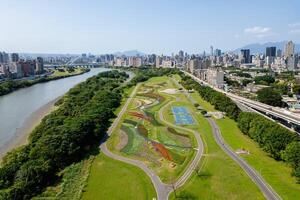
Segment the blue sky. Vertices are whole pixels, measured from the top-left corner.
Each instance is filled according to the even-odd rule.
[[[50,0],[0,0],[0,17],[1,21],[0,36],[0,51],[15,52],[66,53],[74,53],[89,52],[97,54],[136,49],[147,53],[170,54],[180,49],[193,53],[201,53],[205,50],[208,51],[210,45],[225,50],[234,49],[250,43],[290,40],[300,43],[300,0],[294,0],[216,0],[212,1],[208,0],[151,0],[147,1],[137,0]]]

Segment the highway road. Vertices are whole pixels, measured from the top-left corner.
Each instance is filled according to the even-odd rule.
[[[196,81],[200,83],[208,86],[214,89],[219,92],[223,93],[229,97],[236,102],[240,102],[250,107],[266,113],[270,114],[279,118],[281,118],[289,122],[297,125],[300,126],[300,115],[291,112],[287,110],[281,108],[275,107],[256,101],[249,99],[233,94],[212,86],[206,82],[200,79],[192,74],[185,71],[181,71],[183,72],[187,75],[194,79]]]
[[[212,118],[207,118],[212,128],[214,137],[217,143],[223,150],[226,153],[234,160],[239,164],[241,168],[245,171],[255,184],[259,187],[261,191],[268,200],[280,200],[281,198],[263,178],[247,163],[239,156],[226,144],[216,123]]]
[[[156,191],[158,200],[167,200],[169,195],[173,190],[174,186],[177,190],[177,188],[183,185],[188,179],[190,177],[196,166],[199,162],[203,153],[203,144],[201,139],[199,133],[194,132],[192,130],[177,126],[172,124],[163,119],[162,111],[166,106],[160,109],[160,117],[163,122],[170,126],[194,133],[197,143],[197,152],[193,160],[187,167],[183,175],[172,185],[162,183],[160,179],[155,173],[154,171],[149,168],[141,161],[132,159],[115,154],[110,151],[107,147],[105,141],[102,141],[100,148],[103,153],[107,156],[114,159],[133,165],[141,169],[148,175],[151,180]],[[137,85],[129,97],[126,101],[123,107],[114,121],[108,130],[107,133],[108,138],[116,128],[127,109],[131,101],[134,97],[140,85]]]

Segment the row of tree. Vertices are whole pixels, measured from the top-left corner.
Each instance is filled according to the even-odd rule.
[[[234,102],[228,97],[225,94],[218,92],[211,88],[207,86],[201,85],[188,76],[187,76],[182,73],[181,72],[181,76],[182,78],[181,83],[185,88],[190,90],[192,89],[196,90],[200,94],[202,98],[210,103],[215,106],[216,109],[226,113],[229,118],[236,120],[238,116],[241,111],[240,110]]]
[[[201,85],[189,77],[181,73],[182,80],[181,82],[184,87],[189,90],[193,89],[199,92],[199,93],[203,99],[214,105],[216,109],[225,112],[229,118],[234,119],[238,124],[238,126],[243,133],[247,135],[258,143],[262,149],[270,154],[273,158],[277,160],[281,160],[285,161],[291,165],[293,169],[292,175],[296,176],[299,182],[300,180],[300,141],[299,136],[295,133],[260,115],[255,113],[243,112],[239,109],[233,101],[225,95],[212,89],[212,88],[202,85]]]
[[[10,93],[18,89],[19,89],[31,86],[35,84],[40,83],[46,82],[63,78],[74,76],[73,74],[69,74],[71,75],[57,76],[53,76],[43,77],[32,80],[10,80],[0,83],[0,96]],[[83,69],[82,67],[82,72],[74,75],[78,75],[86,72],[90,70],[88,69]],[[66,69],[71,73],[70,68]]]
[[[113,112],[120,104],[122,97],[122,89],[121,85],[128,76],[125,72],[112,71],[101,73],[74,87],[57,103],[59,108],[44,118],[38,127],[31,133],[28,144],[10,152],[4,158],[0,170],[0,199],[29,199],[42,191],[47,186],[53,183],[57,178],[57,173],[69,165],[80,160],[95,147],[98,147],[100,141],[104,136],[108,127],[110,126],[110,119],[115,117]]]
[[[296,133],[292,132],[287,129],[268,119],[267,119],[260,115],[255,113],[242,112],[239,116],[237,122],[238,122],[238,126],[243,133],[247,135],[254,140],[259,144],[261,148],[267,152],[274,158],[277,160],[282,160],[286,161],[292,165],[293,169],[293,173],[298,179],[300,182],[300,141],[299,137]]]

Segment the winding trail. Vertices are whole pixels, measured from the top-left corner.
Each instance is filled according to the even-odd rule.
[[[151,180],[156,191],[158,200],[167,200],[169,195],[174,189],[182,186],[188,179],[191,175],[195,168],[199,162],[203,153],[203,143],[199,134],[199,133],[183,127],[177,126],[165,120],[163,116],[163,111],[168,105],[173,102],[169,102],[169,103],[162,107],[159,111],[159,116],[162,121],[169,126],[186,131],[193,133],[196,139],[198,148],[196,148],[197,152],[193,160],[187,167],[183,175],[172,185],[167,184],[163,183],[153,170],[149,168],[141,161],[132,159],[118,155],[113,153],[108,149],[105,141],[104,140],[100,146],[101,151],[107,156],[114,159],[133,165],[141,169],[148,175]],[[122,108],[117,117],[114,121],[110,127],[107,132],[108,138],[116,128],[127,109],[131,101],[135,96],[140,84],[138,84],[134,89]]]
[[[233,160],[237,162],[240,166],[248,175],[252,180],[259,188],[266,198],[266,199],[271,200],[280,200],[282,199],[273,189],[253,168],[239,156],[226,144],[221,134],[220,130],[218,126],[214,120],[210,118],[207,118],[207,119],[211,126],[213,130],[213,135],[217,143],[227,155],[229,155]]]
[[[206,118],[210,124],[211,128],[212,126],[213,134],[214,138],[216,142],[226,154],[236,162],[239,164],[239,165],[247,174],[258,187],[266,198],[266,199],[271,200],[280,200],[282,199],[273,189],[256,171],[245,161],[232,150],[229,145],[226,144],[223,138],[220,130],[218,126],[215,121],[211,118]],[[192,103],[196,103],[196,102],[184,88],[184,90],[185,94]],[[181,86],[183,88],[177,81],[173,79],[173,80],[177,86]]]
[[[190,164],[185,170],[184,174],[179,178],[175,184],[175,188],[179,188],[180,187],[186,182],[193,172],[198,164],[203,154],[203,152],[204,146],[199,133],[190,129],[183,127],[175,125],[165,120],[163,114],[163,110],[175,101],[170,101],[170,102],[162,107],[159,111],[159,116],[160,120],[169,126],[174,128],[189,132],[193,134],[196,139],[198,148],[194,150],[197,152],[193,160]]]

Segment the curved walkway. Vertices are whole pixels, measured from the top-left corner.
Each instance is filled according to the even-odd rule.
[[[218,126],[214,120],[210,118],[207,118],[210,124],[213,129],[213,135],[217,143],[223,150],[226,153],[234,160],[240,165],[240,166],[260,189],[261,191],[268,200],[280,200],[281,198],[263,178],[246,162],[239,156],[225,143]]]
[[[210,124],[212,128],[213,132],[213,135],[215,139],[217,144],[221,147],[224,152],[228,154],[231,158],[237,162],[240,166],[248,175],[259,188],[267,199],[270,200],[280,200],[282,199],[273,189],[253,168],[239,156],[226,144],[222,136],[218,126],[214,120],[210,118],[206,118]],[[192,103],[196,103],[196,102],[184,88],[184,92],[187,97]],[[182,87],[183,88],[175,79],[173,79],[174,83],[178,86]]]
[[[198,148],[196,148],[197,153],[196,154],[193,160],[190,164],[185,170],[184,174],[179,178],[175,184],[174,183],[175,188],[178,188],[182,186],[188,179],[191,175],[194,170],[198,164],[203,154],[203,152],[204,146],[199,133],[190,129],[183,127],[175,125],[165,120],[163,114],[163,110],[172,103],[174,102],[172,101],[171,101],[160,109],[159,112],[159,116],[161,121],[162,121],[169,126],[174,128],[189,132],[193,134],[196,139]]]
[[[156,191],[158,200],[164,200],[168,199],[169,194],[174,190],[172,189],[182,186],[188,179],[191,175],[196,166],[200,160],[203,153],[203,144],[200,135],[198,133],[186,128],[174,125],[166,121],[163,116],[162,111],[165,108],[172,102],[169,103],[162,107],[159,112],[160,114],[160,119],[169,126],[183,130],[188,131],[193,133],[196,139],[198,146],[196,155],[193,160],[186,169],[183,175],[179,178],[175,184],[171,185],[165,184],[161,182],[160,178],[156,175],[154,171],[150,169],[141,161],[132,159],[115,154],[110,151],[107,147],[104,141],[100,146],[101,151],[107,156],[114,159],[133,165],[141,169],[148,175],[152,182]],[[122,117],[126,111],[131,101],[134,97],[139,86],[138,84],[134,89],[130,96],[125,103],[123,107],[114,121],[110,127],[107,132],[108,137],[110,136],[119,123]]]

